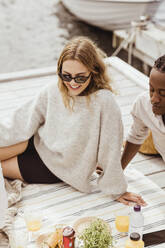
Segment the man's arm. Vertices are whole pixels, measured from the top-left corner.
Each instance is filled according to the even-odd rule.
[[[124,170],[130,161],[131,161],[138,151],[141,145],[142,144],[134,144],[127,141],[126,142],[122,156],[121,161],[122,167]]]
[[[127,135],[126,142],[122,156],[121,160],[122,168],[125,169],[128,164],[133,158],[136,154],[140,148],[141,144],[143,144],[144,141],[148,135],[148,128],[145,123],[144,120],[146,118],[142,117],[146,115],[146,113],[143,106],[144,99],[143,95],[136,99],[136,100],[133,105],[131,112],[132,118],[133,118],[133,122]]]

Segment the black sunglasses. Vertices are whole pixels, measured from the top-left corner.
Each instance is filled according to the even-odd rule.
[[[69,74],[58,73],[60,74],[58,74],[59,76],[63,81],[70,82],[71,82],[73,78],[75,82],[79,84],[81,84],[85,83],[88,79],[90,77],[91,73],[86,77],[87,76],[79,76],[73,77]]]

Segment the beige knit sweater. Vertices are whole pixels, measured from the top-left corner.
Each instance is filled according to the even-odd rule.
[[[122,194],[126,191],[127,186],[120,161],[121,149],[123,138],[123,130],[120,111],[111,92],[107,90],[99,90],[96,95],[94,94],[91,95],[91,101],[89,107],[85,96],[76,96],[75,99],[74,111],[71,111],[64,106],[61,94],[55,82],[41,89],[33,101],[29,101],[18,109],[9,121],[3,122],[2,117],[0,120],[0,147],[15,144],[28,139],[34,134],[34,144],[41,158],[48,168],[58,177],[80,191],[85,192],[91,192],[91,184],[90,180],[92,174],[95,170],[97,164],[101,165],[104,171],[98,180],[98,185],[99,189],[115,198]]]

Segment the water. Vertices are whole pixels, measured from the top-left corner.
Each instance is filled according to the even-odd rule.
[[[58,0],[36,0],[38,1],[30,0],[0,0],[0,60],[0,73],[22,70],[36,68],[46,67],[54,64],[58,57],[68,37],[68,30],[59,27],[59,20],[55,14],[56,10],[55,6],[58,4]]]
[[[143,234],[144,218],[143,214],[141,210],[141,207],[135,205],[130,215],[130,222],[129,231],[129,235],[134,232],[139,234],[141,239],[142,239]]]
[[[102,30],[84,23],[78,20],[66,10],[59,0],[4,0],[0,0],[0,73],[4,73],[29,69],[41,68],[55,65],[65,43],[71,38],[78,35],[86,35],[96,42],[100,48],[101,48],[110,56],[114,50],[112,47],[112,32]],[[138,60],[134,58],[131,64],[141,71],[141,64]],[[120,51],[119,57],[127,61],[127,55],[125,51]]]

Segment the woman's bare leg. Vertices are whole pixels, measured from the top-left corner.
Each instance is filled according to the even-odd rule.
[[[6,147],[1,147],[0,150],[0,161],[6,160],[13,157],[17,156],[17,155],[22,153],[26,150],[28,143],[28,141],[23,141],[25,142],[18,143],[18,144]]]
[[[23,181],[23,179],[20,172],[17,159],[17,155],[16,157],[10,158],[6,160],[2,161],[1,162],[2,170],[3,172],[3,176],[10,179],[19,179]]]
[[[0,159],[2,167],[3,175],[5,177],[12,179],[19,179],[23,180],[23,179],[20,172],[17,159],[17,155],[18,155],[24,152],[26,149],[28,145],[28,141],[26,141],[21,143],[7,147],[0,148]]]

